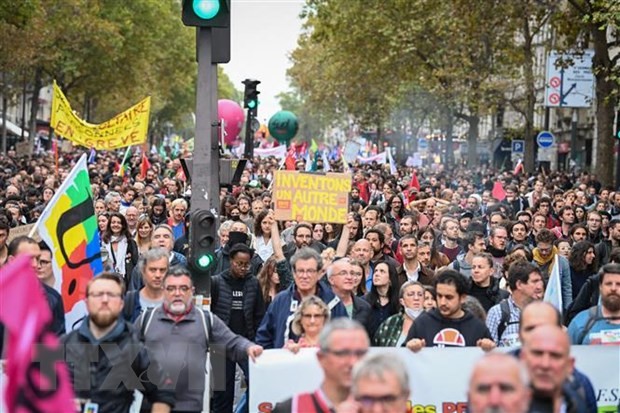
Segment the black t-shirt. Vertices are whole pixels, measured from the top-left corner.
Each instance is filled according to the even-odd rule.
[[[230,282],[232,293],[232,302],[230,316],[229,328],[236,334],[245,335],[247,331],[245,319],[243,311],[243,299],[245,279],[239,279],[231,277]]]
[[[482,287],[472,282],[470,290],[469,295],[477,299],[487,313],[490,308],[494,306],[496,303],[489,295],[489,289],[491,288],[491,284],[487,287]]]
[[[420,315],[411,326],[407,336],[406,342],[414,338],[425,339],[427,347],[456,347],[475,346],[478,340],[484,338],[492,339],[487,327],[484,322],[476,318],[470,313],[466,311],[463,317],[459,319],[448,319],[443,317],[436,308]]]

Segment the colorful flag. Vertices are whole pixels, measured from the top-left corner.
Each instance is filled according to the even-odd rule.
[[[547,286],[545,292],[543,300],[544,301],[548,302],[561,312],[563,311],[562,292],[559,268],[559,255],[556,253]]]
[[[394,160],[390,149],[388,148],[386,152],[387,152],[387,156],[389,163],[390,168],[390,172],[393,176],[394,175],[397,173],[397,169],[396,164]]]
[[[492,191],[492,195],[496,200],[501,201],[505,199],[506,195],[506,193],[501,183],[502,182],[496,181],[494,184]]]
[[[146,152],[143,152],[142,157],[140,168],[140,175],[141,179],[145,179],[147,171],[150,169],[151,165],[146,154]]]
[[[51,249],[54,273],[63,299],[64,308],[67,313],[71,312],[74,305],[85,298],[86,292],[86,285],[93,276],[103,271],[100,249],[100,238],[98,229],[86,160],[84,153],[42,213],[33,230],[38,232],[40,236]]]
[[[310,150],[314,153],[316,153],[318,151],[319,147],[317,143],[313,138],[311,141],[311,143]]]
[[[8,412],[22,413],[35,412],[75,412],[74,396],[66,365],[56,357],[65,353],[59,349],[58,338],[49,329],[52,315],[41,285],[31,265],[31,257],[23,254],[3,267],[0,276],[0,320],[4,325],[8,335],[6,355],[7,360],[5,372],[7,377],[4,395],[4,401]]]
[[[131,146],[128,146],[126,150],[123,158],[118,170],[118,176],[123,177],[127,171],[128,167],[127,169],[126,163],[128,159],[129,155],[131,151]]]

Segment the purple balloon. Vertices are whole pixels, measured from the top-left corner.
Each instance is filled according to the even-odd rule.
[[[226,145],[232,145],[237,138],[243,126],[245,118],[245,113],[239,104],[231,100],[223,99],[218,100],[218,118],[224,126],[225,138],[224,138]]]

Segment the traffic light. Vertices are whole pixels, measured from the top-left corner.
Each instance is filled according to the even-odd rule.
[[[214,27],[225,28],[230,26],[230,0],[183,0],[182,15],[182,21],[186,26],[205,27]]]
[[[196,270],[203,273],[208,271],[215,265],[215,255],[217,228],[217,219],[209,210],[197,210],[192,213],[190,228],[190,239],[189,264]]]
[[[244,107],[253,111],[257,110],[258,104],[258,94],[261,94],[257,89],[257,85],[261,83],[260,81],[256,80],[247,79],[242,82],[245,86],[244,95]]]

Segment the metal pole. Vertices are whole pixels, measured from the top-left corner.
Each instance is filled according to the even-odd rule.
[[[196,101],[196,123],[192,177],[191,211],[206,209],[211,211],[216,217],[216,225],[219,225],[219,149],[217,133],[217,65],[212,63],[212,53],[211,28],[200,27],[197,31],[198,39],[197,45],[198,49],[198,71]],[[202,277],[196,286],[196,293],[202,295],[209,296],[210,286],[210,277]],[[192,235],[192,228],[190,228],[190,238]]]
[[[577,167],[577,161],[579,157],[577,145],[577,132],[578,112],[578,108],[573,108],[572,112],[571,133],[571,159]]]
[[[252,121],[255,115],[253,109],[248,109],[246,114],[245,137],[245,142],[244,157],[250,161],[252,161],[253,157],[254,132],[252,130]]]

